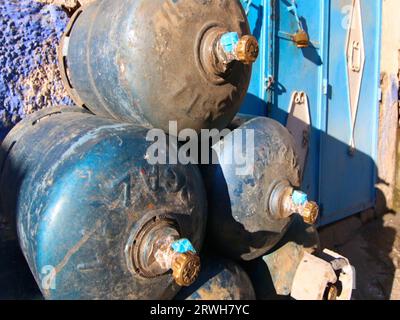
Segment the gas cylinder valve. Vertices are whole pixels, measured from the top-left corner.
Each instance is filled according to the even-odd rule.
[[[291,208],[292,211],[296,212],[302,216],[304,221],[305,222],[309,224],[314,224],[316,221],[318,217],[319,213],[319,207],[316,203],[312,201],[308,201],[308,198],[306,194],[300,191],[293,191],[291,198],[290,204]]]
[[[134,232],[130,238],[127,248],[127,253],[128,265],[133,272],[147,278],[151,278],[165,274],[172,269],[172,275],[176,283],[180,286],[189,286],[196,280],[200,272],[200,259],[192,243],[187,238],[181,238],[178,225],[174,219],[163,217],[156,217],[146,222],[143,226]]]
[[[235,60],[239,61],[245,64],[250,64],[256,61],[258,56],[259,50],[257,39],[252,36],[248,35],[244,36],[239,39],[239,35],[235,32],[227,32],[222,35],[218,43],[221,47],[222,51],[218,50],[219,54],[225,55],[226,60],[227,64]]]
[[[213,74],[222,78],[228,77],[233,67],[232,62],[237,61],[242,63],[245,65],[250,65],[256,61],[259,53],[259,47],[256,38],[250,35],[246,35],[239,38],[238,32],[228,32],[224,29],[218,28],[214,28],[208,32],[207,36],[205,36],[202,45],[202,58],[203,64],[209,74]]]
[[[172,269],[175,282],[180,286],[190,286],[198,277],[200,270],[200,259],[191,243],[188,239],[181,239],[174,241],[174,238],[168,238],[165,243],[155,254],[156,261],[166,269]]]
[[[308,196],[303,192],[296,190],[292,187],[288,181],[284,181],[277,184],[271,194],[269,200],[269,204],[270,210],[274,217],[280,219],[288,218],[289,217],[296,213],[300,215],[307,224],[314,224],[318,218],[319,212],[319,207],[317,203],[308,200]]]
[[[247,65],[251,64],[255,62],[258,56],[259,52],[259,46],[256,38],[250,35],[246,35],[239,38],[238,33],[234,32],[229,32],[222,34],[216,44],[215,50],[215,54],[226,64],[228,64],[235,60]]]

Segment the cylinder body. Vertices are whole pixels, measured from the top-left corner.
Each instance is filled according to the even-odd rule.
[[[2,145],[2,159],[0,188],[3,211],[16,220],[20,244],[33,274],[45,297],[49,299],[168,299],[173,297],[180,288],[175,283],[171,272],[155,267],[153,256],[156,247],[166,236],[190,239],[197,251],[202,242],[206,219],[205,192],[198,169],[193,166],[169,165],[151,165],[145,159],[148,145],[145,129],[129,124],[123,124],[87,113],[80,108],[68,108],[64,107],[40,111],[25,119],[11,131]]]
[[[76,104],[83,105],[95,113],[127,122],[138,122],[168,131],[168,120],[177,121],[179,130],[187,128],[198,130],[202,128],[224,128],[232,119],[238,110],[247,90],[251,73],[251,66],[237,61],[230,63],[221,70],[215,71],[215,67],[219,62],[210,56],[215,38],[228,31],[236,32],[241,36],[249,33],[247,18],[238,0],[188,1],[155,0],[101,0],[79,10],[72,19],[61,45],[60,54],[61,63],[64,67],[64,80]]]
[[[260,256],[270,249],[280,240],[290,223],[292,218],[280,214],[283,209],[280,203],[283,187],[289,186],[298,187],[300,183],[299,169],[292,136],[282,125],[271,119],[259,117],[246,122],[225,136],[223,140],[213,146],[218,164],[202,166],[202,171],[208,195],[209,209],[209,238],[213,246],[217,246],[225,254],[235,259],[251,260]]]

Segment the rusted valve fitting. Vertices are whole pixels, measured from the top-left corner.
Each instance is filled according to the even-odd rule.
[[[227,64],[231,63],[233,61],[239,61],[245,64],[251,64],[255,62],[258,56],[259,52],[259,46],[256,38],[250,35],[245,35],[239,39],[239,35],[235,32],[228,32],[221,35],[218,40],[215,47],[215,52],[217,56]]]
[[[200,260],[199,256],[191,251],[184,253],[176,254],[173,260],[172,268],[175,281],[179,286],[189,286],[195,282],[200,272]]]
[[[259,46],[256,38],[250,35],[246,35],[240,38],[237,32],[227,32],[226,29],[216,27],[208,31],[204,37],[201,48],[202,55],[201,56],[202,65],[204,66],[208,73],[216,75],[225,78],[229,75],[233,65],[232,62],[237,61],[247,65],[249,65],[255,62],[259,53]]]
[[[146,278],[153,278],[164,274],[171,270],[175,282],[180,286],[189,286],[196,280],[200,272],[200,259],[195,249],[190,241],[180,236],[179,228],[175,221],[164,217],[160,218],[155,217],[147,222],[138,230],[133,235],[130,239],[127,252],[128,264],[131,271]]]
[[[269,201],[270,212],[272,213],[275,218],[282,219],[287,218],[296,213],[300,215],[303,219],[305,223],[310,224],[314,224],[318,218],[319,212],[319,207],[316,203],[312,201],[308,201],[308,198],[306,194],[300,191],[295,190],[288,181],[283,181],[278,183],[272,192]]]
[[[188,239],[184,239],[174,240],[172,237],[165,239],[163,245],[161,245],[155,254],[156,261],[166,270],[172,269],[175,282],[180,286],[190,286],[197,278],[200,272],[200,259],[192,245]]]
[[[315,224],[316,220],[318,219],[319,213],[319,208],[318,204],[312,201],[307,201],[302,207],[302,211],[300,208],[299,213],[302,216],[304,221],[309,224]]]

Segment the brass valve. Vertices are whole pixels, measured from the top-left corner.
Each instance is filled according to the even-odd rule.
[[[236,49],[236,59],[244,64],[250,64],[255,62],[258,56],[259,52],[259,47],[258,42],[256,38],[250,35],[245,35],[239,39]]]
[[[312,201],[309,201],[307,196],[304,192],[298,191],[293,188],[288,181],[282,181],[278,183],[272,191],[269,198],[268,208],[274,217],[280,219],[284,219],[289,217],[296,213],[300,215],[305,223],[310,224],[315,224],[318,218],[319,214],[319,207],[317,203]]]
[[[172,277],[179,286],[189,286],[196,280],[200,272],[200,258],[190,240],[185,238],[181,238],[178,230],[178,226],[174,219],[163,217],[151,218],[140,230],[134,230],[135,233],[129,238],[129,242],[126,248],[126,255],[129,269],[134,273],[146,278],[152,278],[164,275],[172,270]]]
[[[316,202],[310,201],[305,204],[303,212],[301,214],[303,218],[304,222],[308,223],[309,224],[315,224],[316,221],[319,215],[319,207]]]
[[[327,288],[327,295],[326,300],[332,301],[337,300],[338,292],[338,290],[336,286],[331,284],[329,284]]]
[[[190,286],[196,280],[199,275],[200,271],[200,259],[198,255],[190,251],[189,252],[177,254],[174,258],[172,265],[173,277],[176,283],[180,286]]]

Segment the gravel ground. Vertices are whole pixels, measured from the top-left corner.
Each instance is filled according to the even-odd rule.
[[[389,213],[382,217],[363,224],[358,217],[353,217],[323,229],[321,233],[322,246],[330,248],[349,258],[356,271],[356,288],[353,293],[353,299],[358,300],[385,300],[389,299],[396,300],[400,300],[400,215]],[[331,235],[332,231],[336,234],[336,238],[332,241]],[[347,239],[344,238],[344,234],[348,235]]]
[[[57,48],[60,38],[68,20],[66,13],[56,6],[41,4],[31,0],[0,0],[0,128],[0,141],[8,131],[25,115],[42,108],[60,104],[71,104],[71,101],[67,95],[62,84],[57,64]]]

